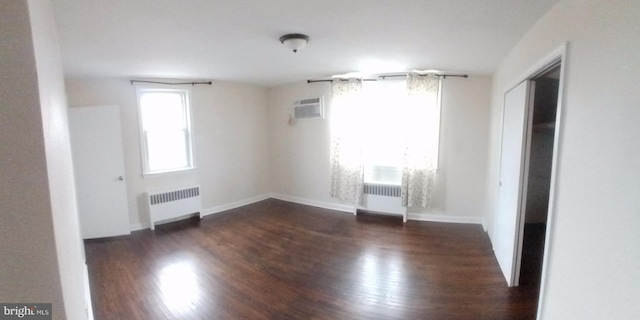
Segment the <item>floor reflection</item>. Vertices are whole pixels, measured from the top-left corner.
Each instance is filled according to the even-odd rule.
[[[175,314],[183,313],[194,309],[197,303],[200,298],[201,292],[197,282],[197,277],[194,271],[192,264],[188,262],[181,261],[167,266],[162,269],[159,276],[160,282],[160,289],[165,306]]]
[[[368,305],[378,307],[382,305],[388,307],[392,313],[394,309],[400,312],[401,311],[393,307],[401,307],[405,305],[407,300],[407,288],[408,284],[406,276],[406,272],[403,255],[393,252],[387,252],[376,250],[368,250],[359,258],[357,266],[354,271],[358,274],[358,284],[356,292],[358,301],[363,307]]]

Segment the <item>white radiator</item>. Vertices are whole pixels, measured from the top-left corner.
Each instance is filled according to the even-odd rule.
[[[155,223],[160,221],[179,218],[179,217],[196,213],[202,218],[201,207],[200,186],[192,186],[183,188],[170,190],[166,190],[159,192],[147,193],[148,204],[149,208],[150,226],[151,230],[155,230]]]
[[[401,205],[401,187],[392,185],[374,184],[365,183],[364,190],[363,205],[358,206],[358,210],[387,214],[400,215],[403,217],[403,222],[407,222],[407,208]]]

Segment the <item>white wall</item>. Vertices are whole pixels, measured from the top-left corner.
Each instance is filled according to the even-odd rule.
[[[87,319],[86,303],[90,298],[89,293],[85,293],[85,284],[86,280],[84,250],[80,234],[73,169],[67,115],[67,105],[60,52],[51,4],[49,1],[29,0],[32,30],[41,106],[49,188],[59,268],[66,314],[67,319]]]
[[[485,191],[488,141],[489,111],[491,87],[491,77],[485,76],[470,76],[470,78],[446,78],[442,84],[441,131],[439,165],[436,184],[434,190],[434,203],[432,207],[427,209],[419,208],[410,208],[410,218],[432,220],[455,221],[459,217],[461,222],[469,222],[482,223]]]
[[[569,40],[562,121],[556,191],[556,202],[550,220],[546,278],[543,282],[540,319],[636,319],[640,313],[640,267],[640,167],[640,129],[640,110],[637,86],[640,82],[640,18],[640,2],[633,0],[568,0],[561,2],[542,18],[517,45],[498,69],[494,77],[492,103],[491,150],[488,175],[486,216],[490,235],[493,231],[493,215],[495,211],[499,145],[500,115],[504,92],[522,78],[528,69],[563,43]]]
[[[66,115],[66,106],[62,70],[50,3],[46,1],[5,1],[0,4],[0,48],[0,58],[1,70],[0,93],[3,103],[0,113],[1,140],[0,175],[0,209],[2,222],[0,226],[1,251],[0,274],[0,301],[21,303],[52,302],[53,319],[86,319],[83,280],[83,251],[79,232]]]
[[[64,310],[55,243],[50,201],[42,123],[42,112],[40,104],[27,1],[9,1],[0,3],[0,29],[2,33],[0,56],[1,70],[0,93],[3,103],[0,112],[1,142],[0,173],[1,178],[0,201],[2,222],[0,226],[1,247],[0,278],[2,282],[0,289],[0,301],[35,301],[52,302],[54,307]]]
[[[99,78],[85,78],[81,79],[67,79],[67,92],[70,107],[113,104],[120,105],[124,145],[125,165],[131,223],[134,229],[147,228],[149,221],[145,203],[144,192],[194,184],[201,184],[204,213],[210,213],[231,205],[263,197],[270,192],[270,180],[267,131],[265,88],[256,86],[219,82],[215,82],[211,85],[185,86],[191,90],[192,124],[194,135],[194,156],[197,169],[184,173],[169,174],[157,177],[142,178],[141,160],[136,93],[136,87],[130,84],[129,79]]]
[[[329,169],[329,128],[328,123],[331,95],[330,84],[324,83],[317,83],[309,84],[300,82],[298,83],[269,89],[267,95],[269,138],[271,159],[271,170],[273,177],[272,190],[276,194],[328,204],[345,205],[329,197],[330,174]],[[289,115],[293,112],[293,104],[295,100],[320,97],[324,95],[326,116],[324,120],[298,120],[294,126],[288,126]]]
[[[491,78],[486,76],[473,76],[468,79],[448,78],[443,83],[440,165],[437,182],[434,192],[434,205],[430,209],[411,208],[411,219],[441,220],[480,223],[483,216],[485,175],[487,152]],[[273,190],[279,197],[304,203],[346,209],[349,205],[333,199],[329,195],[329,142],[330,136],[328,118],[331,111],[331,85],[327,83],[298,83],[268,89],[269,131],[271,151],[271,169],[274,179]],[[299,120],[294,127],[287,124],[288,117],[291,112],[294,100],[325,96],[326,120]]]

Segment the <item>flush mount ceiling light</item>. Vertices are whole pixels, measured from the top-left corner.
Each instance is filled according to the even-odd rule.
[[[299,50],[303,48],[309,41],[309,36],[302,34],[287,34],[282,36],[281,36],[279,40],[284,46],[291,50],[295,53]]]

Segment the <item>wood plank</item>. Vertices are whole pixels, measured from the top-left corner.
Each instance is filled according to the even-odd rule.
[[[508,289],[493,255],[489,240],[480,226],[410,221],[404,224],[397,219],[365,215],[355,217],[348,214],[271,199],[200,219],[192,219],[158,226],[155,231],[143,230],[124,237],[85,241],[94,309],[96,319],[449,319],[535,319],[538,291],[538,282],[525,282],[519,287]]]

